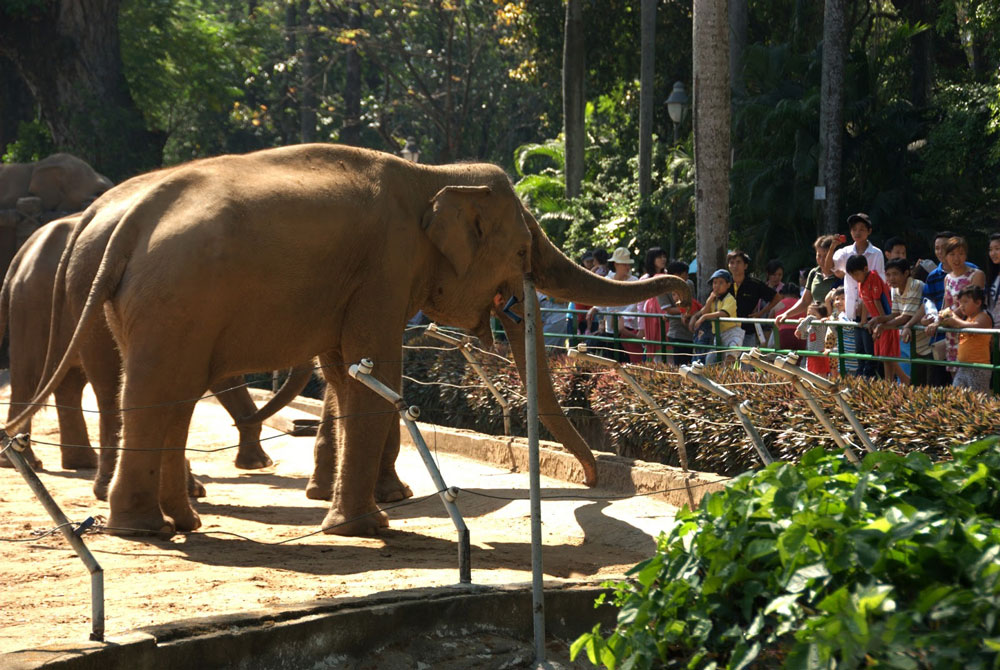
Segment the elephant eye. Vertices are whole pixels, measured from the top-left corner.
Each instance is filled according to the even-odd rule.
[[[517,253],[518,257],[524,258],[527,254],[527,249],[521,248]]]

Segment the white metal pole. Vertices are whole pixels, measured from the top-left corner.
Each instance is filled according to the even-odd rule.
[[[538,373],[536,355],[536,319],[539,309],[532,276],[529,272],[524,277],[525,360],[527,404],[527,429],[529,452],[529,486],[531,530],[532,586],[533,625],[536,660],[538,664],[545,664],[545,633],[543,579],[541,542],[541,522],[538,405]]]

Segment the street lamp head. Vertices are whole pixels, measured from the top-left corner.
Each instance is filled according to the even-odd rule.
[[[404,146],[401,151],[401,155],[404,159],[415,163],[419,162],[419,157],[420,153],[414,137],[408,137]]]
[[[675,124],[679,124],[683,119],[690,100],[685,90],[683,82],[677,81],[674,85],[671,93],[666,102],[667,110],[671,120]]]

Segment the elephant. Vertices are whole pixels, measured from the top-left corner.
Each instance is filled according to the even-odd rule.
[[[13,209],[19,198],[30,196],[40,197],[43,211],[78,212],[92,200],[112,187],[112,182],[106,177],[98,173],[85,161],[66,153],[55,153],[35,163],[22,163],[0,164],[0,209]]]
[[[328,400],[336,396],[336,408],[328,406],[324,419],[338,418],[331,504],[322,524],[325,533],[367,536],[388,525],[388,517],[375,503],[378,490],[410,493],[394,470],[400,424],[394,407],[348,375],[347,365],[368,358],[375,362],[373,376],[398,392],[401,388],[401,342],[408,318],[419,310],[438,323],[467,329],[491,347],[490,315],[500,317],[522,376],[524,369],[523,278],[530,273],[538,289],[557,300],[622,306],[668,292],[691,296],[687,283],[669,274],[638,282],[616,282],[586,271],[556,248],[515,193],[507,174],[498,166],[479,162],[437,166],[412,163],[387,153],[330,144],[305,144],[198,160],[111,189],[88,209],[75,228],[57,275],[53,311],[64,301],[81,307],[69,344],[47,360],[44,386],[35,398],[51,392],[66,374],[86,334],[104,314],[122,354],[121,406],[125,408],[122,452],[110,489],[108,527],[163,536],[199,528],[201,522],[183,488],[184,446],[194,398],[221,380],[254,370],[286,368],[315,356],[325,372]],[[597,470],[593,454],[561,410],[550,382],[540,327],[536,329],[540,414],[548,430],[581,462],[586,484],[596,484]],[[4,428],[10,434],[32,413],[29,407]],[[510,297],[521,302],[503,310]]]
[[[14,416],[29,400],[41,381],[51,321],[48,309],[38,309],[50,301],[60,259],[74,226],[82,215],[74,215],[53,222],[35,232],[21,248],[9,267],[0,295],[0,337],[9,323],[11,359],[10,374],[11,399],[9,416]],[[90,444],[81,404],[84,386],[90,380],[101,412],[100,445],[116,447],[122,419],[116,404],[121,363],[118,351],[104,321],[99,319],[81,343],[80,354],[55,391],[61,444],[61,456],[63,469],[97,469],[93,490],[98,499],[105,499],[117,458],[116,449],[101,449],[100,460]],[[312,373],[311,364],[295,367],[284,387],[259,411],[238,378],[223,380],[212,387],[220,402],[235,420],[241,438],[234,465],[241,469],[259,469],[273,464],[259,443],[261,422],[283,406],[302,389]],[[204,486],[188,475],[188,493],[204,496]],[[56,333],[75,324],[75,317],[65,309]],[[29,448],[23,456],[36,469],[42,469],[42,462]],[[0,456],[0,467],[11,467],[5,457]]]

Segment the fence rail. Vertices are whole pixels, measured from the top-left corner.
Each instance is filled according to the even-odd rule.
[[[565,338],[567,346],[571,347],[580,342],[607,343],[616,349],[624,350],[623,344],[646,346],[652,345],[662,348],[656,352],[642,352],[643,357],[651,359],[679,356],[700,357],[702,352],[745,352],[754,348],[747,346],[724,346],[721,339],[721,329],[723,323],[754,324],[776,328],[773,319],[739,317],[733,318],[725,317],[712,320],[713,342],[706,342],[670,340],[667,334],[669,321],[682,319],[680,315],[650,313],[633,311],[595,310],[594,319],[611,318],[613,329],[611,334],[577,333],[578,317],[592,312],[568,307],[547,307],[540,310],[545,321],[545,314],[565,314],[564,324],[553,331],[551,323],[543,334],[547,338]],[[813,325],[834,328],[837,339],[837,350],[828,352],[770,347],[761,342],[757,348],[765,353],[796,354],[801,358],[822,357],[836,359],[840,375],[847,376],[847,361],[899,362],[915,365],[959,367],[992,370],[992,392],[1000,396],[1000,328],[972,328],[962,329],[938,327],[937,333],[991,334],[991,363],[965,363],[917,356],[912,338],[908,357],[894,357],[850,352],[845,349],[844,329],[863,329],[864,325],[849,321],[827,321],[813,320]],[[620,332],[619,319],[614,317],[625,317],[659,320],[659,338],[652,339],[623,337]],[[784,325],[798,325],[806,319],[788,319]],[[909,327],[915,331],[926,330],[927,326],[916,325]],[[640,322],[640,332],[644,332],[644,322]],[[902,330],[902,327],[889,327],[890,330]],[[679,344],[683,351],[677,351],[674,346]]]

